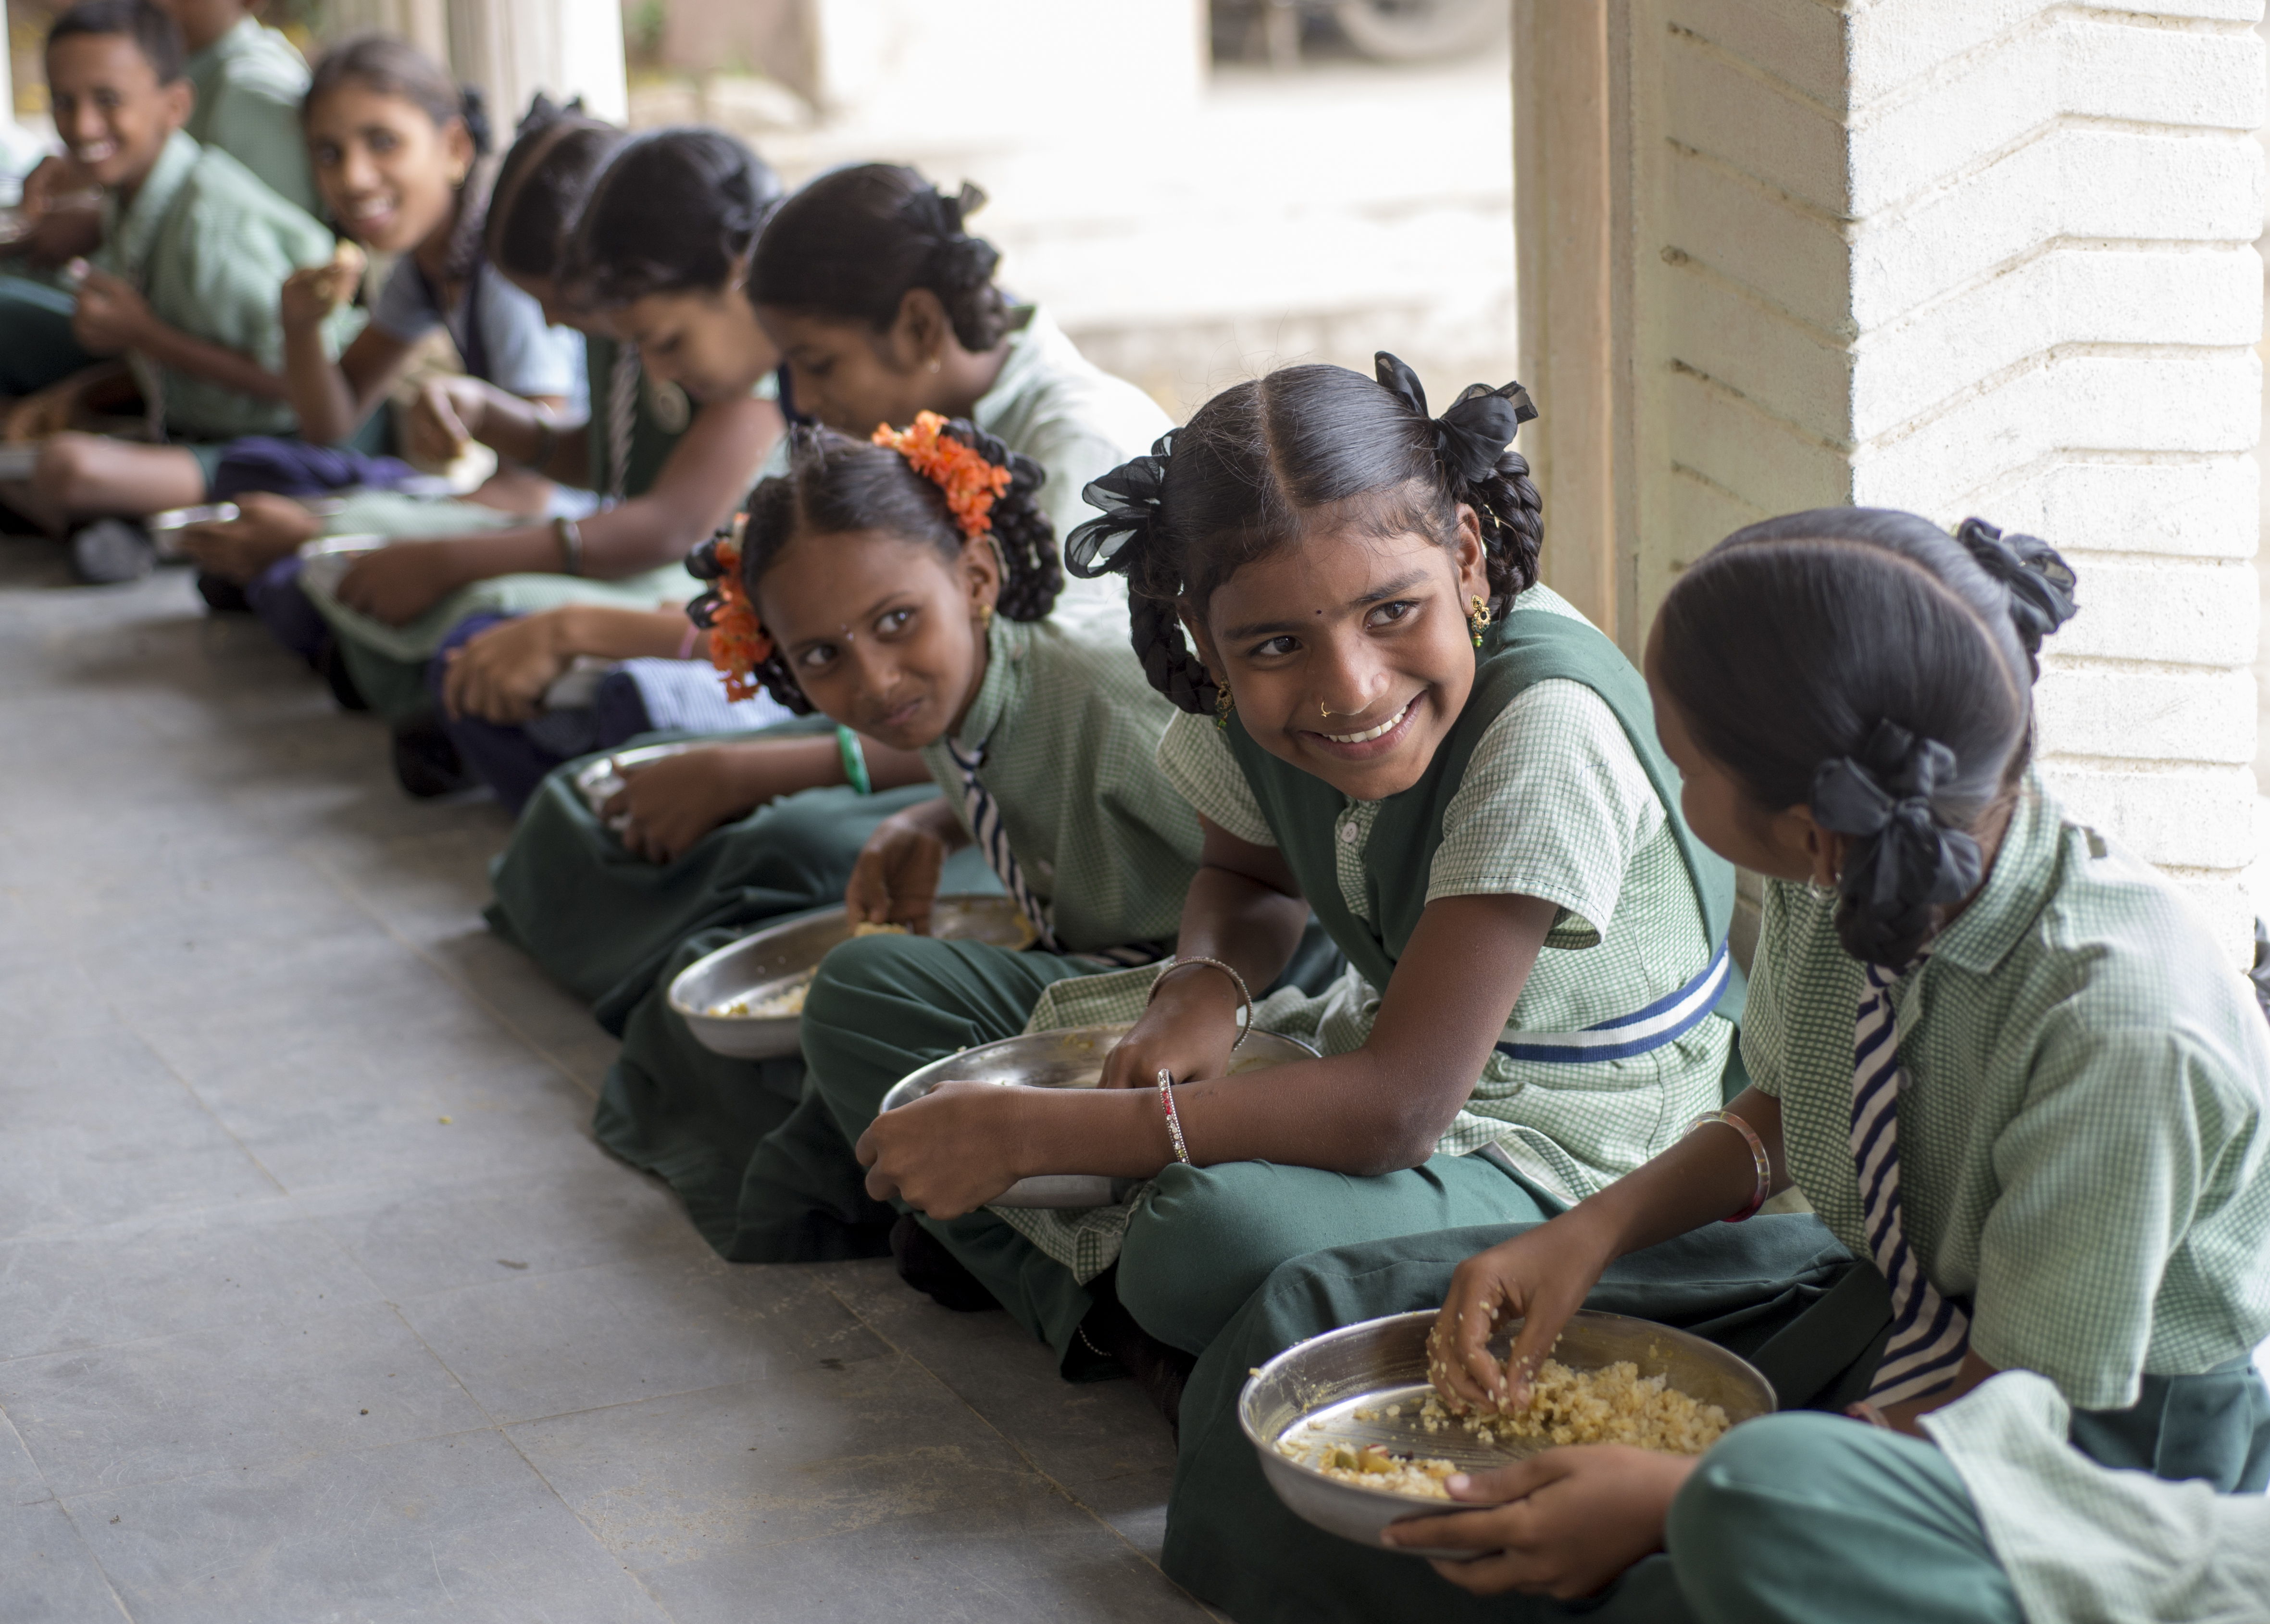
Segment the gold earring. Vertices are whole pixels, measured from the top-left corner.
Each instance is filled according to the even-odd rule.
[[[996,610],[992,604],[981,601],[978,606],[978,623],[981,628],[989,627]]]
[[[1473,643],[1478,648],[1483,645],[1485,630],[1492,622],[1492,612],[1486,600],[1478,595],[1470,598],[1471,608],[1468,621],[1473,635]]]
[[[938,374],[942,369],[942,362],[940,359],[933,358],[928,362],[928,371],[934,374]]]
[[[1226,681],[1216,684],[1217,693],[1215,706],[1216,724],[1219,730],[1226,730],[1229,716],[1234,708],[1234,697]]]

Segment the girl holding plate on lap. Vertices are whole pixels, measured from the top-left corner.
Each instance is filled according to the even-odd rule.
[[[2249,1357],[2270,1325],[2270,1035],[2252,997],[2166,880],[2065,813],[2029,768],[2038,643],[2072,612],[2073,574],[2047,545],[1970,520],[1954,538],[1907,513],[1828,508],[1740,530],[1684,574],[1667,597],[1647,650],[1657,723],[1697,834],[1768,881],[1741,1048],[1754,1086],[1639,1169],[1544,1225],[1344,1249],[1290,1262],[1254,1297],[1195,1376],[1163,1565],[1243,1624],[1338,1618],[1552,1618],[1579,1597],[1584,1617],[1734,1620],[2203,1617],[2176,1547],[2131,1546],[2137,1499],[2080,1459],[2249,1493],[2270,1482],[2270,1394]],[[1474,1553],[1437,1572],[1309,1530],[1271,1498],[1233,1414],[1247,1368],[1331,1325],[1442,1303],[1432,1345],[1435,1382],[1456,1404],[1484,1411],[1521,1406],[1537,1366],[1580,1305],[1675,1319],[1737,1234],[1729,1225],[1793,1182],[1858,1264],[1815,1301],[1732,1316],[1710,1333],[1769,1364],[1786,1414],[1742,1425],[1700,1460],[1601,1446],[1563,1448],[1448,1486],[1476,1509],[1391,1528],[1389,1541]],[[2077,1608],[2085,1568],[2131,1588],[2133,1611]],[[1522,1320],[1502,1363],[1487,1346],[1495,1327]]]

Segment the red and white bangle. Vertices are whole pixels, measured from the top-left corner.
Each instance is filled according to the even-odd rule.
[[[1166,1068],[1161,1068],[1157,1074],[1157,1086],[1168,1129],[1176,1160],[1185,1165],[1191,1162],[1172,1093],[1172,1076]]]
[[[1726,1222],[1740,1222],[1755,1214],[1772,1193],[1772,1174],[1769,1156],[1759,1135],[1741,1116],[1730,1111],[1721,1110],[1699,1116],[1689,1127],[1690,1133],[1706,1124],[1718,1123],[1732,1128],[1742,1136],[1753,1155],[1755,1175],[1754,1193],[1748,1204],[1725,1219]]]

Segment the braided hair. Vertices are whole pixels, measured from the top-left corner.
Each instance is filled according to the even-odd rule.
[[[1417,533],[1455,545],[1461,504],[1480,519],[1493,613],[1501,616],[1537,580],[1542,505],[1525,459],[1510,448],[1519,422],[1537,415],[1519,385],[1470,387],[1441,418],[1429,417],[1416,376],[1395,356],[1380,353],[1376,380],[1333,365],[1284,367],[1216,396],[1151,452],[1089,486],[1087,498],[1106,515],[1077,528],[1066,543],[1067,566],[1076,574],[1125,573],[1130,582],[1131,641],[1152,684],[1185,711],[1205,715],[1216,706],[1216,683],[1184,635],[1182,612],[1205,604],[1241,567],[1298,540],[1321,514],[1377,537]]]
[[[782,206],[756,249],[747,285],[753,302],[858,321],[879,334],[897,322],[907,293],[924,287],[938,297],[961,345],[973,352],[988,352],[1000,343],[1009,330],[1009,306],[992,281],[1001,256],[991,242],[965,232],[964,220],[987,200],[983,190],[966,182],[953,195],[942,194],[911,167],[867,163],[839,169],[815,179]]]
[[[562,244],[558,281],[575,303],[589,308],[619,308],[650,295],[723,289],[731,280],[779,204],[784,190],[776,173],[744,144],[723,131],[703,127],[680,127],[646,131],[624,141],[592,182],[577,219]]]
[[[897,450],[815,426],[799,425],[790,430],[787,473],[762,479],[750,493],[739,552],[739,584],[753,604],[761,576],[798,537],[872,530],[931,545],[949,560],[960,558],[967,539],[940,486],[915,470]],[[996,611],[1010,619],[1035,622],[1050,614],[1064,582],[1052,528],[1035,495],[1046,475],[1040,465],[965,419],[953,419],[940,431],[1010,473],[1008,486],[992,501],[987,537],[995,545],[1002,573]],[[754,666],[753,677],[793,714],[806,715],[813,709],[776,644]],[[718,538],[697,547],[686,567],[702,580],[716,581],[725,573]],[[708,627],[719,602],[714,592],[688,607],[697,624]]]
[[[1847,953],[1864,962],[1904,970],[1981,879],[1984,860],[1975,832],[2014,796],[2032,754],[2033,685],[2042,639],[2073,615],[2073,572],[2047,544],[1970,519],[1952,536],[1917,515],[1884,509],[1829,508],[1774,518],[1735,532],[1684,573],[1666,598],[1654,629],[1653,672],[1699,746],[1766,809],[1808,806],[1818,824],[1849,841],[1838,881],[1836,926]]]

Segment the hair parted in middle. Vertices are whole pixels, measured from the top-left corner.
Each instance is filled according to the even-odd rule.
[[[783,552],[801,536],[876,531],[934,547],[942,558],[957,560],[967,544],[982,534],[994,545],[1002,572],[997,612],[1011,620],[1036,621],[1050,614],[1064,582],[1052,528],[1035,495],[1046,476],[1039,464],[962,419],[935,423],[937,438],[965,447],[1008,478],[973,529],[968,508],[893,444],[857,439],[814,425],[790,429],[787,473],[765,478],[750,493],[738,546],[723,537],[703,543],[686,561],[692,574],[718,585],[687,609],[696,624],[710,627],[733,599],[753,605],[760,580]],[[783,653],[752,619],[754,656],[747,674],[795,715],[812,711]]]
[[[1525,458],[1510,449],[1519,424],[1537,415],[1520,385],[1471,386],[1441,417],[1430,417],[1417,376],[1394,355],[1380,352],[1375,378],[1325,363],[1287,367],[1222,391],[1143,456],[1092,483],[1085,494],[1105,515],[1077,527],[1065,542],[1066,567],[1080,576],[1124,572],[1130,581],[1131,641],[1153,685],[1187,713],[1212,715],[1218,699],[1213,679],[1184,636],[1182,613],[1202,615],[1213,592],[1239,569],[1325,525],[1354,528],[1370,537],[1421,534],[1449,548],[1456,541],[1461,505],[1476,513],[1485,551],[1493,616],[1500,617],[1537,580],[1542,504]]]
[[[760,233],[780,205],[784,188],[775,171],[742,142],[723,131],[701,127],[675,127],[642,132],[622,142],[593,182],[563,247],[557,277],[572,302],[588,308],[618,308],[654,294],[723,289],[752,255]]]

